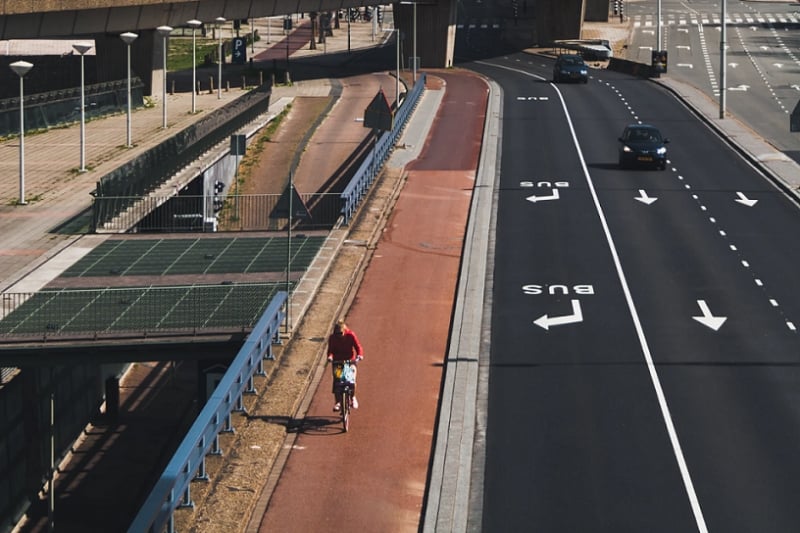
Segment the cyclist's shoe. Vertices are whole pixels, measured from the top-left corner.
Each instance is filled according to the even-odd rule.
[[[354,409],[358,409],[359,404],[357,399],[358,398],[354,397],[352,399],[352,406]]]
[[[335,412],[336,412],[340,411],[341,407],[341,404],[338,402],[334,405],[333,410]]]

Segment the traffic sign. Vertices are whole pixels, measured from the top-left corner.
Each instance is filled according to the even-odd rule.
[[[232,43],[233,41],[232,62],[234,64],[245,64],[247,60],[247,46],[246,39],[242,37],[234,37]]]
[[[364,116],[364,126],[370,128],[386,131],[391,131],[393,126],[393,112],[381,88],[366,109]]]

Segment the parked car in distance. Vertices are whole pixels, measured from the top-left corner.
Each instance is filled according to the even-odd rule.
[[[562,54],[556,59],[553,70],[553,82],[570,81],[578,81],[584,83],[588,83],[588,68],[580,55],[574,54]]]
[[[619,167],[624,168],[635,166],[650,166],[665,170],[667,161],[667,149],[665,145],[669,143],[669,139],[663,137],[658,128],[647,124],[631,124],[626,126],[622,134],[619,138]]]

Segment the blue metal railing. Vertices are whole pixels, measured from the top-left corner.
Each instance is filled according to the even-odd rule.
[[[344,219],[344,224],[349,224],[359,205],[377,176],[380,169],[390,154],[407,121],[418,102],[424,88],[426,77],[425,73],[420,73],[418,80],[395,114],[392,130],[380,134],[375,141],[375,145],[369,156],[366,158],[342,193],[341,198],[343,204],[341,213]]]
[[[272,300],[185,437],[173,456],[128,530],[129,533],[162,533],[165,529],[170,533],[174,532],[173,512],[179,507],[193,506],[190,487],[192,480],[205,478],[205,455],[219,453],[219,432],[232,431],[231,414],[234,410],[243,412],[242,394],[255,392],[252,379],[255,374],[263,375],[263,359],[273,359],[272,346],[278,335],[284,316],[284,307],[288,297],[287,292],[280,292]]]

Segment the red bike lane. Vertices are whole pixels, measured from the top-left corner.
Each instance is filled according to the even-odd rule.
[[[345,319],[364,345],[365,357],[359,368],[358,393],[360,408],[353,413],[350,432],[344,433],[337,414],[332,412],[331,376],[328,369],[312,399],[303,424],[260,523],[259,532],[321,531],[330,528],[355,527],[363,531],[418,531],[421,519],[452,315],[468,214],[476,175],[488,99],[488,86],[479,76],[465,71],[443,70],[432,73],[428,88],[445,92],[420,156],[406,166],[408,177]],[[436,81],[443,81],[443,87],[436,89]]]

